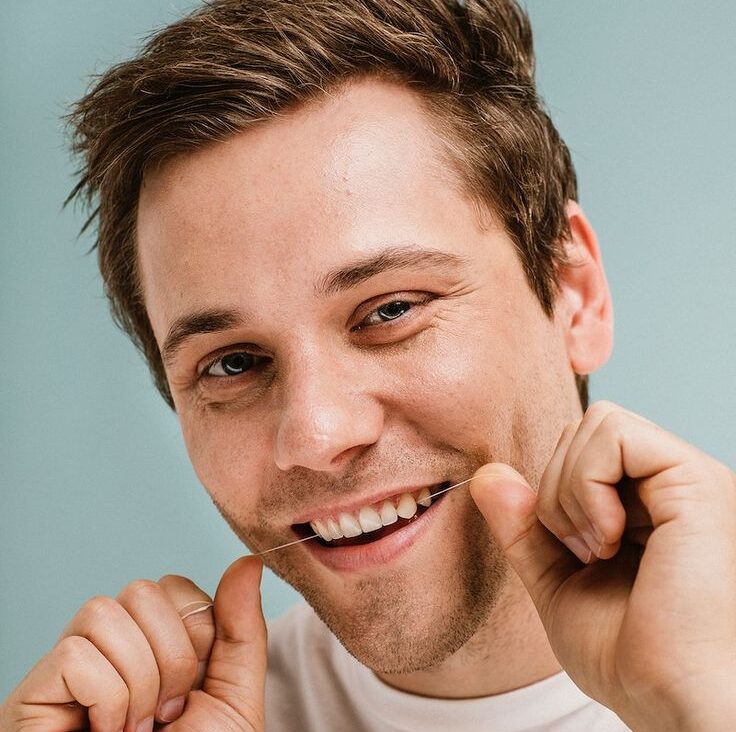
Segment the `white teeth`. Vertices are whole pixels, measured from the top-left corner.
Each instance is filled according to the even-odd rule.
[[[387,526],[393,524],[398,520],[398,516],[396,508],[390,500],[385,500],[380,508],[380,516],[383,526]]]
[[[338,518],[340,529],[345,538],[352,538],[358,536],[362,533],[362,529],[358,520],[351,513],[341,513]]]
[[[383,525],[380,514],[373,507],[365,507],[360,509],[358,518],[362,532],[369,532],[380,529]]]
[[[331,535],[331,539],[338,539],[343,538],[343,534],[338,523],[332,518],[327,518],[327,528]]]
[[[309,523],[313,531],[321,536],[321,538],[329,541],[332,537],[332,533],[328,530],[325,522],[320,520],[315,520]]]
[[[400,497],[396,512],[401,518],[408,519],[412,518],[417,513],[417,504],[412,495],[408,493],[404,493]]]
[[[374,506],[367,506],[360,509],[357,515],[346,512],[341,513],[337,519],[331,517],[309,522],[312,529],[326,541],[356,537],[363,533],[371,532],[396,523],[399,517],[410,520],[417,513],[418,505],[428,508],[432,503],[430,489],[425,487],[421,489],[416,498],[410,493],[404,493],[399,496],[397,505],[393,504],[396,499],[385,499],[377,510]]]
[[[416,500],[417,504],[424,507],[428,507],[432,504],[431,494],[429,488],[424,487],[421,491],[419,495]]]

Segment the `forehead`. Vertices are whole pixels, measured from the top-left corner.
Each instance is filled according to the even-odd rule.
[[[325,268],[385,246],[422,237],[424,246],[448,248],[441,232],[457,226],[458,206],[472,216],[471,204],[457,191],[457,179],[449,173],[438,138],[418,97],[406,87],[378,80],[363,80],[341,88],[329,96],[198,151],[177,158],[147,177],[140,195],[137,228],[138,251],[145,301],[157,337],[179,310],[209,301],[222,306],[222,292],[241,290],[267,297],[314,281]]]

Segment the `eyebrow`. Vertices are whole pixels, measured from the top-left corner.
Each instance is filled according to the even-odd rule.
[[[198,334],[213,333],[231,329],[246,322],[247,318],[237,310],[227,309],[202,309],[178,317],[171,325],[166,336],[161,352],[162,361],[165,365],[173,361],[176,355],[188,340]]]
[[[326,297],[355,287],[380,273],[419,267],[423,269],[457,268],[467,264],[468,260],[459,254],[413,245],[387,247],[377,253],[368,255],[322,275],[315,285],[316,297]],[[177,317],[171,325],[165,338],[161,353],[163,363],[168,364],[172,362],[185,343],[196,335],[224,331],[246,324],[251,318],[237,309],[200,309]]]
[[[325,297],[354,287],[382,272],[419,267],[426,268],[454,268],[467,264],[468,260],[461,255],[437,249],[421,247],[416,245],[405,245],[385,248],[376,254],[372,254],[352,262],[323,276],[314,287],[317,296]]]

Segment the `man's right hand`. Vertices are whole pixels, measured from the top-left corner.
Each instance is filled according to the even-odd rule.
[[[134,580],[116,598],[96,597],[87,602],[66,627],[55,647],[41,659],[0,707],[0,732],[67,732],[89,728],[94,732],[151,732],[154,719],[169,731],[264,732],[264,690],[267,658],[265,621],[262,613],[259,587],[262,568],[261,560],[242,556],[227,569],[218,586],[213,607],[188,616],[190,612],[211,602],[211,598],[187,578],[169,575],[156,582]]]

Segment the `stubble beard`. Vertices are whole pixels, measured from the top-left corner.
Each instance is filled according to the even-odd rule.
[[[446,660],[471,640],[487,622],[508,578],[508,564],[491,538],[486,524],[469,495],[465,495],[459,524],[464,528],[454,547],[444,547],[433,555],[438,566],[418,568],[419,584],[403,570],[380,574],[379,578],[366,579],[353,586],[344,603],[327,592],[310,576],[305,576],[302,566],[293,566],[286,557],[274,558],[270,568],[300,593],[351,655],[378,674],[404,674],[432,668]],[[443,538],[437,537],[437,545],[442,545]]]

